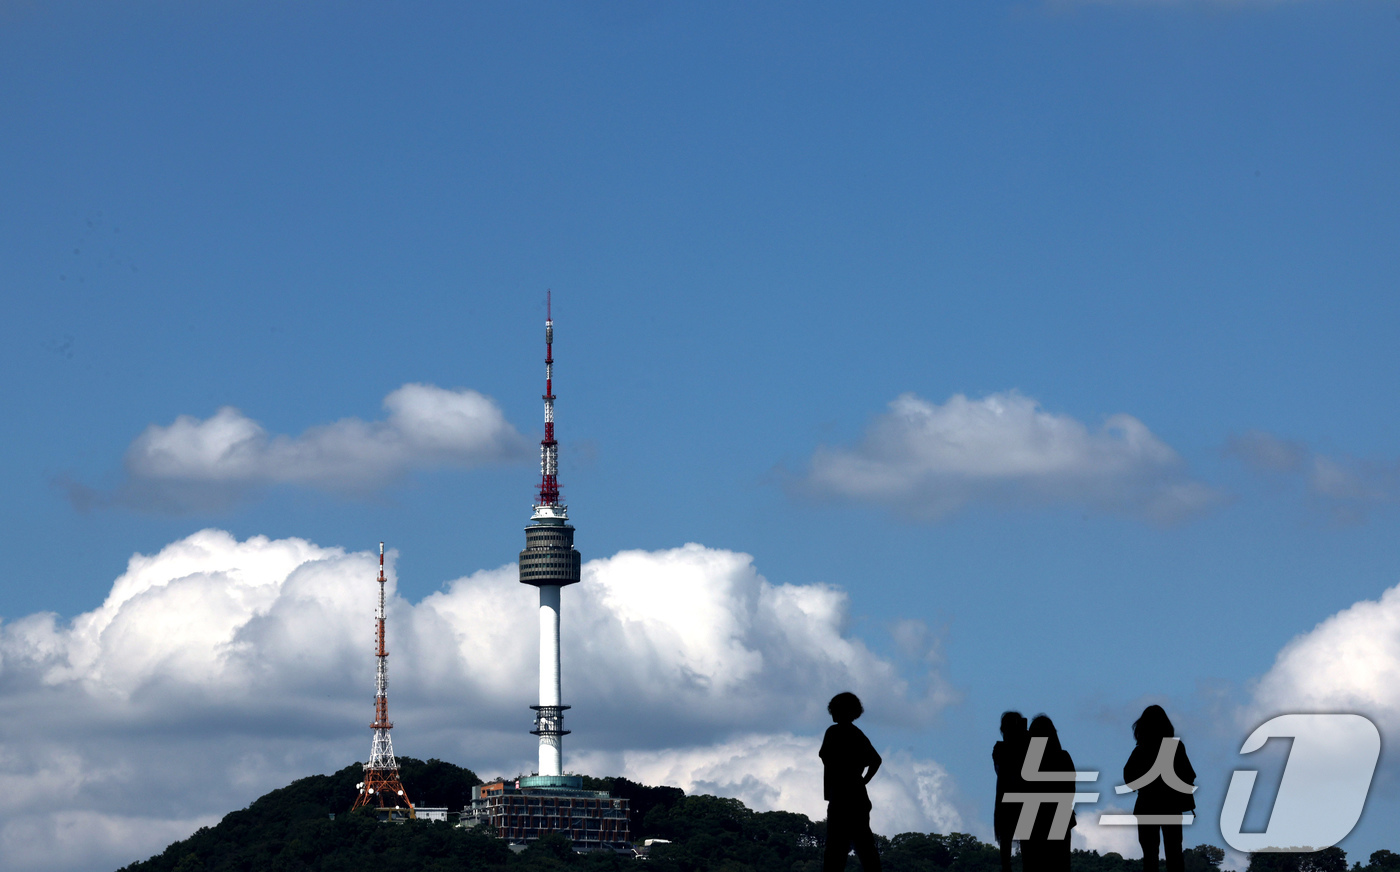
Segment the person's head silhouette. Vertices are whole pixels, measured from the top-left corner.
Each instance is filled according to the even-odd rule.
[[[1162,706],[1153,704],[1147,707],[1132,727],[1135,741],[1139,744],[1158,744],[1160,740],[1175,736],[1174,728]]]
[[[1031,737],[1044,737],[1048,739],[1046,746],[1046,753],[1057,752],[1061,749],[1056,728],[1051,719],[1043,713],[1036,716],[1030,723],[1028,732]]]
[[[1010,740],[1025,736],[1027,732],[1027,719],[1018,711],[1005,711],[1001,717],[1000,730],[1003,739]]]
[[[834,722],[840,724],[851,723],[863,714],[863,707],[859,699],[853,692],[841,692],[832,698],[827,707],[828,711]]]

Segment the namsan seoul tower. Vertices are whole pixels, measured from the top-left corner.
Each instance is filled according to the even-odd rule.
[[[563,729],[563,713],[568,707],[561,702],[560,616],[561,588],[580,581],[581,555],[573,547],[574,527],[568,524],[567,506],[561,504],[558,480],[558,449],[554,431],[554,395],[552,390],[553,344],[552,300],[547,296],[544,414],[545,430],[541,446],[541,481],[530,525],[525,528],[526,547],[519,557],[520,582],[539,589],[540,648],[539,704],[531,707],[536,713],[533,734],[539,737],[538,776],[562,776],[562,737],[570,731]]]

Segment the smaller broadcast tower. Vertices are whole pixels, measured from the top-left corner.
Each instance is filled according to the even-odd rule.
[[[387,657],[385,627],[385,598],[384,543],[380,542],[379,575],[379,596],[376,617],[377,671],[375,701],[375,720],[371,727],[373,731],[372,750],[369,762],[364,765],[364,780],[358,785],[360,792],[351,810],[366,806],[375,806],[382,809],[407,807],[409,817],[413,817],[413,807],[402,786],[389,732],[393,726],[387,716]]]

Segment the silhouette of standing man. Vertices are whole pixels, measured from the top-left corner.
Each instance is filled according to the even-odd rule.
[[[1004,798],[1006,793],[1025,792],[1027,787],[1021,775],[1029,741],[1027,719],[1017,711],[1007,711],[1001,716],[1000,729],[1003,738],[994,745],[992,754],[996,776],[996,796],[994,808],[994,833],[999,843],[1002,872],[1012,872],[1013,835],[1021,809],[1021,803],[1007,803]]]
[[[863,706],[855,693],[843,692],[832,698],[827,708],[835,724],[826,731],[819,755],[824,764],[824,798],[828,801],[827,832],[823,868],[824,872],[843,872],[848,852],[853,846],[865,872],[879,872],[881,866],[869,820],[872,806],[865,787],[880,767],[882,760],[865,735],[853,722],[863,714]]]

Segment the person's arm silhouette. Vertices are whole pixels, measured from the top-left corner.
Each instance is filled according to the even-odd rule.
[[[1186,752],[1184,743],[1179,743],[1177,749],[1174,761],[1174,768],[1179,778],[1187,784],[1195,786],[1197,774],[1191,764]]]
[[[867,785],[879,769],[882,763],[882,759],[862,732],[862,738],[866,739],[865,743],[868,749],[868,758],[867,763],[868,769],[862,777],[862,784]]]
[[[1149,772],[1155,759],[1157,748],[1138,744],[1131,753],[1123,768],[1123,785],[1132,785]]]

